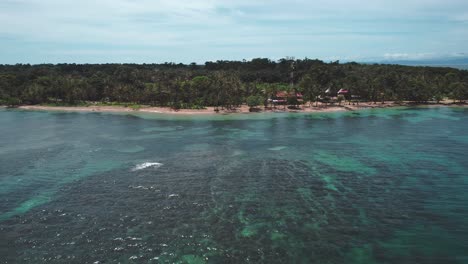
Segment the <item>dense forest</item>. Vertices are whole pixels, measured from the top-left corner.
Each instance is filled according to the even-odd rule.
[[[326,90],[336,93],[339,89],[348,89],[351,93],[362,100],[378,102],[387,100],[420,102],[437,101],[448,98],[461,102],[468,98],[468,71],[449,68],[417,67],[390,65],[347,63],[341,64],[337,62],[325,63],[319,60],[303,59],[299,60],[283,59],[276,61],[260,58],[249,61],[228,61],[206,62],[203,66],[193,63],[189,65],[169,63],[161,64],[53,64],[31,65],[26,64],[8,65],[0,65],[0,104],[6,105],[33,104],[47,104],[76,105],[88,102],[111,103],[116,102],[180,108],[202,108],[206,106],[219,106],[231,108],[250,101],[253,104],[261,104],[278,91],[291,90],[303,93],[305,101],[314,101],[322,96]]]

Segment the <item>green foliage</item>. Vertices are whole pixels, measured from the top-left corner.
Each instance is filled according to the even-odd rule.
[[[341,106],[341,104],[345,99],[344,95],[341,94],[337,96],[337,101]]]
[[[142,106],[137,104],[134,104],[127,106],[132,109],[137,111],[141,109],[142,107]]]
[[[299,103],[296,97],[294,96],[289,96],[287,99],[287,101],[288,105],[292,105],[295,106],[299,105]]]
[[[249,96],[247,99],[247,104],[250,108],[254,108],[262,104],[263,104],[263,97],[259,96],[256,96],[252,95],[254,96]]]
[[[457,82],[450,85],[451,93],[451,98],[460,102],[461,102],[468,99],[468,87],[467,83],[461,82]]]
[[[81,65],[77,64],[41,65],[0,65],[0,102],[7,105],[10,99],[25,104],[80,105],[84,102],[101,102],[95,105],[147,105],[197,109],[213,106],[229,109],[236,108],[244,102],[252,101],[251,96],[260,96],[264,99],[272,97],[279,91],[289,91],[291,60],[285,59],[274,61],[267,59],[258,58],[251,61],[224,61],[208,62],[204,65],[187,65],[170,63],[160,64],[123,64]],[[331,92],[330,96],[335,96],[338,90],[344,88],[350,90],[350,95],[358,95],[364,101],[383,101],[387,100],[423,102],[448,97],[458,101],[467,100],[468,72],[449,68],[415,67],[392,65],[371,65],[352,63],[342,64],[335,62],[328,64],[318,60],[294,60],[296,67],[294,78],[295,88],[303,93],[306,101],[315,101],[320,95],[323,99],[328,88]]]
[[[2,100],[1,99],[0,104],[3,104],[7,106],[8,107],[16,107],[20,105],[21,105],[22,102],[21,99],[13,97],[9,97]]]
[[[440,93],[436,93],[433,98],[433,100],[434,100],[438,103],[444,99],[444,96]]]
[[[75,101],[72,103],[61,101],[52,101],[54,102],[42,103],[41,104],[41,105],[46,106],[58,107],[63,106],[80,106],[87,107],[91,105],[91,103],[84,101]]]

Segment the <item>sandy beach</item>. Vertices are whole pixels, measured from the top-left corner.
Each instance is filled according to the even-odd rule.
[[[160,107],[144,106],[138,109],[134,109],[129,107],[117,106],[54,106],[32,105],[25,105],[17,107],[20,109],[28,110],[57,111],[86,112],[132,112],[151,113],[162,114],[185,115],[208,115],[231,114],[241,114],[256,113],[249,111],[249,107],[245,105],[242,106],[233,110],[223,109],[219,108],[219,112],[215,112],[215,107],[208,107],[204,109],[183,109],[177,110],[167,107]],[[392,102],[388,102],[384,104],[380,103],[375,104],[371,103],[363,103],[352,105],[347,104],[337,105],[327,105],[321,104],[310,106],[307,104],[298,109],[289,109],[282,106],[278,106],[275,108],[258,108],[256,112],[289,112],[293,113],[298,112],[306,113],[325,112],[352,111],[363,109],[376,108],[382,108],[400,106],[404,106],[407,104],[396,104]]]
[[[364,109],[409,106],[414,106],[414,104],[406,103],[384,102],[386,103],[372,103],[366,102],[352,105],[354,104],[328,105],[319,103],[317,107],[314,103],[311,107],[309,104],[301,106],[299,109],[289,109],[282,106],[278,106],[275,108],[258,108],[256,112],[250,112],[248,106],[244,105],[234,110],[228,110],[219,108],[219,112],[215,112],[215,107],[208,107],[204,109],[183,109],[177,110],[167,107],[162,107],[144,106],[138,109],[134,109],[129,107],[119,106],[65,106],[55,106],[29,105],[19,106],[18,109],[30,110],[49,111],[94,112],[130,112],[153,113],[160,114],[183,115],[208,115],[231,114],[243,114],[269,112],[311,113],[319,113],[345,111],[354,111]],[[450,102],[442,102],[438,104],[423,104],[418,106],[449,106],[454,105]],[[456,105],[459,106],[467,106],[465,105]]]

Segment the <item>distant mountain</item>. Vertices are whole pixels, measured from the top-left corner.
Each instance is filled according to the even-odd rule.
[[[461,69],[468,69],[468,57],[464,57],[460,58],[450,58],[438,59],[416,60],[388,60],[380,61],[377,63],[388,64],[395,64],[413,66],[420,66],[443,67],[449,67]]]

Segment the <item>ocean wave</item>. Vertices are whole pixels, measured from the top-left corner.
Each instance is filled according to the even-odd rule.
[[[163,165],[162,163],[152,162],[145,162],[140,164],[139,164],[135,166],[132,170],[132,171],[136,171],[141,170],[152,167],[157,168],[161,167]]]

